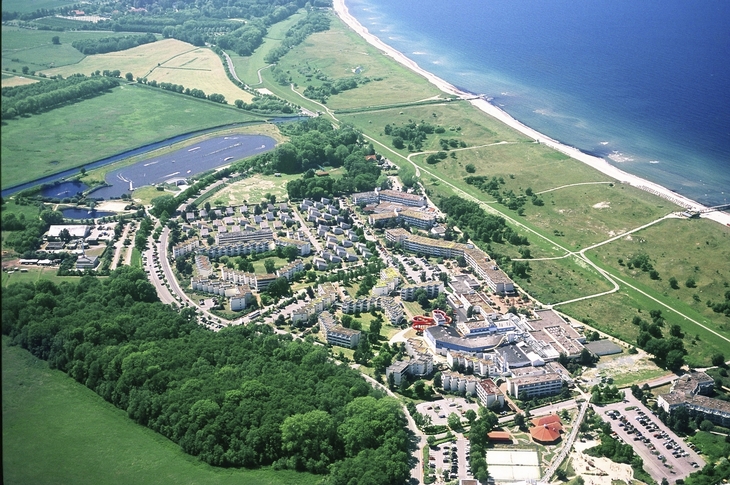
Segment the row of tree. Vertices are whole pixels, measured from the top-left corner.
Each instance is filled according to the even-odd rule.
[[[2,88],[1,118],[5,120],[24,115],[37,113],[48,110],[69,102],[73,102],[101,94],[119,85],[119,81],[108,77],[94,76],[90,78],[80,74],[76,74],[66,79],[59,79],[45,80],[31,84],[6,88]]]
[[[86,55],[100,54],[125,50],[149,43],[155,42],[157,39],[155,35],[151,33],[146,33],[148,34],[135,36],[131,35],[120,37],[110,37],[82,39],[73,41],[71,45],[82,53]]]
[[[255,467],[265,465],[330,474],[324,481],[334,484],[362,483],[381,484],[403,484],[409,475],[407,422],[399,403],[374,390],[354,369],[329,362],[327,349],[274,334],[270,326],[238,326],[215,333],[199,327],[193,309],[175,310],[158,302],[155,292],[142,269],[118,268],[104,281],[85,275],[77,284],[42,281],[35,284],[16,284],[2,290],[2,330],[15,344],[24,347],[127,412],[131,419],[156,431],[180,445],[184,451],[213,465]]]
[[[204,91],[196,88],[191,89],[177,84],[165,82],[158,83],[156,80],[147,80],[147,78],[137,78],[136,82],[142,84],[185,95],[200,99],[208,99],[208,100],[223,104],[228,104],[224,96],[217,93],[213,93],[207,96]],[[129,75],[127,77],[129,80]]]
[[[449,215],[449,220],[463,231],[469,231],[468,235],[475,241],[486,243],[494,242],[499,243],[508,242],[513,245],[529,245],[529,242],[525,236],[521,236],[507,225],[504,218],[486,213],[477,203],[463,199],[457,196],[439,199],[437,203],[440,209]]]
[[[329,30],[330,26],[330,19],[328,15],[316,10],[311,10],[305,18],[300,20],[286,32],[285,37],[279,45],[268,52],[264,58],[265,62],[272,64],[278,62],[291,48],[302,43],[307,37],[313,33]]]

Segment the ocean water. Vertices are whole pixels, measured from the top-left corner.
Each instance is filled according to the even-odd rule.
[[[350,11],[370,32],[435,74],[462,89],[492,97],[492,102],[529,126],[564,143],[607,159],[611,163],[709,206],[730,203],[730,2],[719,0],[692,2],[688,0],[543,0],[345,0]]]

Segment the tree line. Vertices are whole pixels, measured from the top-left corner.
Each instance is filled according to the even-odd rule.
[[[65,103],[77,101],[102,94],[115,87],[119,86],[119,81],[110,77],[94,76],[90,78],[80,74],[75,74],[65,79],[58,78],[21,86],[2,88],[1,118],[5,120],[29,114],[36,114],[59,106]]]
[[[82,53],[86,55],[100,54],[125,50],[149,43],[155,42],[157,39],[153,33],[148,33],[144,35],[116,37],[107,37],[95,39],[83,39],[74,41],[71,45]]]
[[[172,83],[164,82],[159,83],[155,80],[147,80],[147,78],[137,78],[135,82],[153,87],[189,96],[200,99],[204,99],[223,104],[228,104],[224,96],[217,93],[213,93],[207,96],[204,91],[196,88],[186,88],[182,85]],[[130,74],[127,75],[129,80]]]
[[[255,325],[232,327],[215,334],[197,325],[194,309],[176,310],[160,303],[143,270],[125,267],[114,271],[105,281],[86,275],[76,283],[55,284],[49,281],[16,284],[2,290],[2,332],[19,345],[86,386],[127,413],[130,418],[176,442],[185,451],[216,467],[256,467],[265,465],[326,474],[325,483],[403,484],[409,475],[407,422],[399,403],[375,390],[353,369],[330,362],[326,349],[285,335],[275,335],[271,327]]]
[[[311,10],[305,18],[300,20],[286,32],[284,40],[276,47],[269,51],[264,58],[265,62],[272,64],[278,62],[291,48],[302,43],[311,33],[326,31],[330,29],[330,19],[328,15],[318,11]]]

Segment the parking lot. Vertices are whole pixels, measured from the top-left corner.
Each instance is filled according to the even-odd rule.
[[[429,461],[429,466],[436,474],[438,480],[443,479],[445,470],[449,473],[449,480],[453,480],[471,477],[471,471],[469,465],[469,460],[470,446],[469,441],[461,436],[453,441],[442,444],[435,448],[430,450]]]
[[[467,418],[463,417],[467,410],[472,409],[477,413],[479,406],[476,401],[468,403],[465,398],[457,397],[449,397],[447,398],[431,402],[425,402],[417,405],[418,412],[424,415],[430,416],[434,425],[447,425],[448,416],[452,413],[456,413],[463,421]]]
[[[633,396],[629,391],[625,391],[625,401],[595,408],[602,416],[605,421],[611,424],[613,432],[622,440],[633,447],[635,451],[643,460],[645,469],[658,483],[665,477],[671,482],[684,478],[705,464],[704,460],[680,438],[666,426]]]

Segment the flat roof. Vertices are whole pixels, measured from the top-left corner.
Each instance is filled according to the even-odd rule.
[[[599,356],[615,354],[622,352],[622,348],[618,345],[614,343],[607,339],[606,339],[596,341],[592,342],[588,342],[583,346],[593,353]]]

